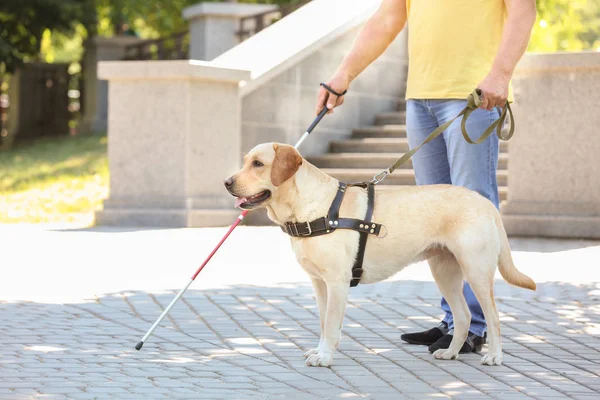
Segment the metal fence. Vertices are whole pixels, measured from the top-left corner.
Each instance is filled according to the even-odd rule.
[[[126,47],[125,52],[124,60],[166,60],[187,59],[189,51],[189,31],[185,31],[170,36],[157,39],[146,40]]]

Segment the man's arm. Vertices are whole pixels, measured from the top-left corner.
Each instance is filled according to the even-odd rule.
[[[343,92],[360,73],[383,53],[403,28],[406,22],[406,0],[383,0],[379,8],[367,22],[359,34],[350,53],[343,61],[334,75],[326,84],[339,93]],[[325,104],[330,110],[343,103],[343,97],[338,97],[321,88],[318,96],[316,114],[320,112]]]
[[[488,75],[478,86],[483,92],[483,101],[481,108],[489,110],[497,106],[504,106],[508,97],[508,86],[517,64],[527,49],[532,29],[536,19],[536,5],[535,0],[505,0],[508,16],[504,28],[500,45],[491,69]]]

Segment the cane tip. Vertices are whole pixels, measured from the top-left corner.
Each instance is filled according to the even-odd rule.
[[[139,351],[142,347],[144,343],[145,342],[141,341],[135,346],[135,349]]]

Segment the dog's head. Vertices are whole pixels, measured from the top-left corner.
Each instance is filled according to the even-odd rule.
[[[224,182],[226,188],[230,194],[237,198],[235,205],[243,209],[250,209],[267,206],[279,188],[297,172],[303,161],[302,157],[294,147],[286,144],[272,143],[257,145],[244,158],[243,168]]]

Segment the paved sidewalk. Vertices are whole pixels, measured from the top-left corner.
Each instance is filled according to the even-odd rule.
[[[224,233],[225,229],[127,231],[113,230],[55,231],[29,227],[5,227],[0,227],[0,240],[5,244],[0,278],[0,399],[284,399],[364,398],[375,399],[486,399],[551,398],[598,399],[600,391],[600,242],[511,239],[516,265],[538,282],[538,292],[525,291],[496,280],[496,295],[502,323],[504,366],[481,367],[479,354],[461,355],[458,361],[435,361],[425,347],[406,344],[398,338],[404,332],[432,327],[440,318],[439,293],[424,263],[409,267],[388,282],[351,289],[341,345],[331,369],[306,367],[301,353],[317,344],[319,327],[317,308],[308,279],[294,261],[287,239],[276,228],[238,228],[142,349],[133,350],[138,341]]]

